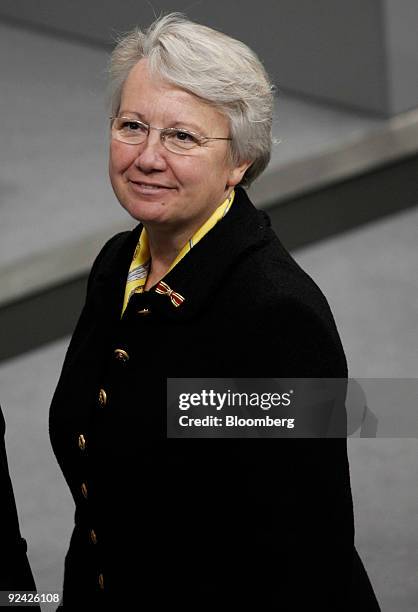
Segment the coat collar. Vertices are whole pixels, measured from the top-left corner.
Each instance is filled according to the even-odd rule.
[[[242,188],[237,188],[234,203],[226,216],[220,220],[162,280],[174,291],[184,297],[184,302],[176,308],[167,295],[161,295],[155,292],[156,284],[148,291],[132,297],[126,311],[126,316],[132,311],[151,304],[153,311],[170,320],[178,320],[191,317],[209,300],[216,288],[232,271],[234,266],[243,255],[258,246],[266,240],[266,230],[270,225],[270,220],[266,213],[256,209]],[[101,300],[102,306],[105,301],[114,316],[120,316],[126,280],[133,255],[143,224],[139,224],[126,238],[113,257],[108,260],[101,268],[98,280],[106,294]]]

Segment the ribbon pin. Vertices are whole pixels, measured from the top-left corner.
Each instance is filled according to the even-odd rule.
[[[169,296],[173,305],[177,307],[181,305],[184,302],[185,298],[178,293],[174,292],[165,282],[161,281],[157,284],[155,291],[160,294]]]

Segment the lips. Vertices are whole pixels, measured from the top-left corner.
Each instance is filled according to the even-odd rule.
[[[156,194],[160,194],[174,188],[166,186],[165,185],[148,183],[137,181],[130,181],[130,184],[133,190],[138,193],[148,195]]]
[[[136,184],[142,187],[142,188],[153,189],[168,188],[167,186],[163,185],[154,184],[150,184],[139,182],[140,183],[136,182],[134,183]]]
[[[133,183],[140,186],[145,188],[156,189],[158,188],[171,189],[172,187],[162,184],[145,182],[141,181],[130,181]]]

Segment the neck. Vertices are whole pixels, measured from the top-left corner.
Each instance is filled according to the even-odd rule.
[[[175,231],[172,230],[174,229],[149,227],[148,224],[146,227],[152,263],[160,265],[169,267],[185,244],[193,234],[191,230]]]
[[[188,230],[174,232],[173,229],[151,227],[147,225],[146,227],[151,258],[151,264],[144,289],[146,291],[164,277],[168,271],[171,265],[184,245],[192,235]]]
[[[173,262],[186,243],[214,212],[215,208],[208,212],[207,217],[198,219],[185,227],[184,225],[177,227],[172,225],[168,226],[164,224],[144,224],[146,228],[151,258],[151,265],[145,287],[147,289],[161,279],[168,271]],[[226,194],[222,201],[216,206],[219,206],[229,195],[232,190],[232,187]]]

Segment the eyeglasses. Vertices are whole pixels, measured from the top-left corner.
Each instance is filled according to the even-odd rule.
[[[162,143],[168,151],[180,154],[186,154],[190,151],[204,145],[207,141],[214,140],[233,140],[230,138],[208,137],[197,134],[188,130],[177,128],[159,128],[148,125],[138,120],[127,117],[110,117],[112,138],[123,143],[135,145],[144,143],[148,137],[150,129],[154,129],[160,131],[160,138]]]

